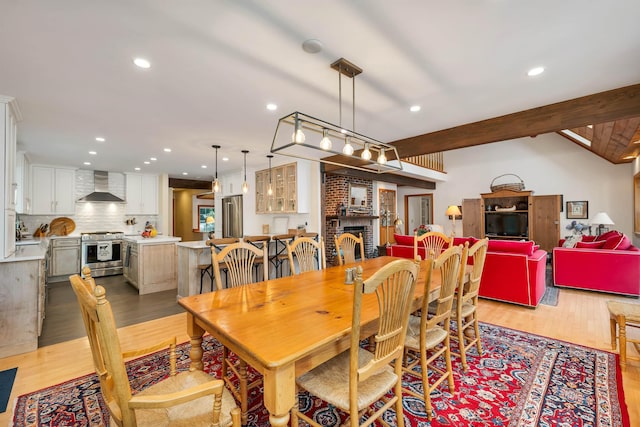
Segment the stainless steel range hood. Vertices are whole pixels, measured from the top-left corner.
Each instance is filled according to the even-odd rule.
[[[95,171],[94,173],[94,192],[91,193],[79,199],[78,202],[103,202],[124,203],[125,200],[109,192],[108,179],[108,171]]]

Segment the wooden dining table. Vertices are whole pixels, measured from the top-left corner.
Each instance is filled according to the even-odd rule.
[[[358,262],[232,288],[181,298],[178,302],[187,312],[187,328],[191,341],[191,370],[202,370],[202,344],[204,332],[209,333],[263,375],[264,389],[264,404],[269,412],[271,426],[287,426],[290,416],[290,411],[296,402],[296,377],[312,369],[349,348],[353,305],[353,284],[345,284],[345,268],[362,266],[364,280],[392,260],[403,258],[384,256]],[[362,311],[362,335],[364,339],[376,332],[378,309],[376,295],[364,295]],[[422,265],[414,296],[414,309],[420,308],[424,294],[425,271]],[[433,271],[430,301],[434,299],[440,287],[440,271]]]

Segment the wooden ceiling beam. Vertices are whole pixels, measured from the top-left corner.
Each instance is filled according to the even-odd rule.
[[[640,84],[629,86],[506,115],[392,142],[396,147],[401,158],[410,156],[444,151],[553,132],[599,123],[607,122],[640,116]]]

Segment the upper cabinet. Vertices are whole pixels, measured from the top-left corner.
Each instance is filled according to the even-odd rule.
[[[310,182],[310,165],[299,162],[295,162],[256,172],[256,214],[275,213],[308,213],[310,208],[309,190],[303,187],[308,186]]]
[[[31,212],[30,181],[30,162],[24,151],[19,151],[16,155],[16,163],[15,176],[17,187],[16,212],[20,214],[30,214]]]
[[[37,165],[31,165],[31,181],[30,185],[31,201],[31,214],[36,215],[75,215],[75,169],[69,168],[58,168],[49,166]]]
[[[125,214],[151,215],[158,215],[158,175],[126,173],[126,205]]]

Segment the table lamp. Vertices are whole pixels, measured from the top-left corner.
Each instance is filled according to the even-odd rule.
[[[606,225],[614,225],[614,223],[608,215],[607,213],[603,212],[598,212],[591,221],[591,225],[596,225],[598,226],[597,230],[597,235],[601,235]]]
[[[210,239],[214,237],[213,224],[215,224],[215,218],[214,220],[213,216],[209,216],[206,218],[205,225],[206,231],[210,232],[208,234],[208,235]]]
[[[449,205],[445,213],[447,215],[452,219],[452,230],[451,237],[455,236],[455,217],[458,216],[462,215],[460,210],[457,205]]]

